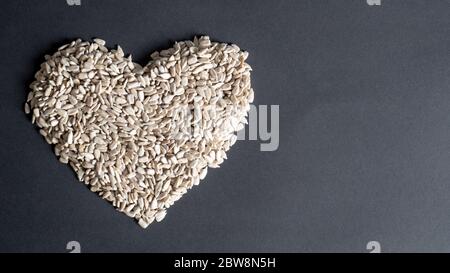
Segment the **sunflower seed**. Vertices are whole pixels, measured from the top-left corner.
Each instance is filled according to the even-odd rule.
[[[48,56],[36,75],[24,107],[25,113],[32,114],[32,121],[40,128],[39,132],[47,142],[55,145],[54,150],[60,162],[71,165],[79,180],[90,186],[91,190],[110,202],[119,210],[136,220],[144,229],[154,221],[161,222],[166,215],[167,209],[194,185],[198,185],[206,176],[209,167],[217,167],[227,158],[226,153],[237,140],[235,132],[244,126],[249,105],[255,97],[250,82],[250,67],[245,61],[249,55],[236,46],[211,42],[207,35],[193,41],[177,42],[174,47],[151,55],[152,60],[143,67],[133,62],[130,56],[125,59],[122,47],[110,51],[105,47],[106,41],[96,38],[93,43],[77,40],[59,48],[53,56]],[[185,129],[193,128],[192,132],[184,133]]]

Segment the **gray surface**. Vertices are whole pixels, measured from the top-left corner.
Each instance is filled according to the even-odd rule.
[[[256,252],[281,251],[291,252],[330,251],[366,252],[366,242],[378,240],[384,252],[411,251],[450,251],[450,1],[382,1],[381,7],[370,7],[363,1],[169,1],[82,1],[82,7],[68,7],[63,0],[53,1],[2,1],[0,12],[1,61],[0,72],[0,142],[0,251],[64,252],[67,241],[78,240],[84,252],[138,251],[159,252],[251,251]],[[150,52],[168,47],[176,40],[192,38],[193,34],[208,34],[215,40],[236,43],[249,52],[257,104],[280,104],[280,146],[277,152],[260,152],[257,141],[240,141],[232,150],[227,161],[221,167],[208,173],[207,179],[170,209],[165,220],[144,230],[77,181],[70,168],[58,162],[48,146],[22,111],[28,86],[46,53],[51,53],[63,43],[75,38],[103,37],[111,45],[119,44],[139,62],[145,63]]]

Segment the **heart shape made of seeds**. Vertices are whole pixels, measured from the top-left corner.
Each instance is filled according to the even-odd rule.
[[[237,46],[210,41],[207,35],[191,41],[176,42],[172,48],[153,53],[150,62],[143,67],[133,62],[131,56],[125,57],[122,48],[111,50],[105,47],[105,41],[98,39],[88,43],[79,39],[61,47],[52,56],[45,55],[45,61],[37,72],[25,105],[25,112],[31,115],[31,120],[40,128],[39,132],[54,149],[59,161],[70,165],[82,181],[101,197],[107,200],[120,211],[133,218],[144,228],[155,220],[159,222],[165,217],[167,209],[184,194],[206,176],[208,167],[217,168],[226,158],[226,153],[237,140],[236,131],[243,129],[254,94],[250,80],[251,67],[245,62],[249,54]]]

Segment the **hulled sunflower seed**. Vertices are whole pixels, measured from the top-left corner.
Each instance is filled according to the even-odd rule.
[[[217,167],[227,158],[226,153],[237,140],[235,131],[243,127],[254,95],[250,82],[250,67],[245,61],[249,55],[235,46],[210,41],[207,35],[193,41],[178,41],[172,48],[151,54],[152,60],[143,67],[134,63],[130,57],[125,58],[123,50],[119,45],[116,50],[109,51],[104,40],[96,38],[92,44],[79,39],[59,48],[52,56],[48,56],[37,73],[24,107],[25,113],[32,114],[32,120],[40,128],[39,132],[48,143],[55,144],[54,150],[60,162],[70,165],[77,174],[78,179],[88,185],[103,198],[130,217],[135,218],[140,226],[145,228],[155,220],[159,222],[163,220],[169,207],[191,188],[205,178],[209,167]]]

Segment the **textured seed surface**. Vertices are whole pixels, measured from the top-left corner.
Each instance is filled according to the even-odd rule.
[[[79,179],[89,186],[91,190],[110,202],[120,211],[135,219],[141,227],[145,228],[154,221],[159,222],[165,218],[168,208],[191,188],[206,177],[208,167],[218,167],[226,158],[226,153],[236,141],[235,131],[243,128],[254,95],[250,82],[251,67],[245,62],[248,54],[235,45],[213,42],[206,36],[187,41],[176,42],[172,48],[151,54],[151,61],[143,67],[133,62],[130,56],[125,56],[123,49],[107,50],[105,40],[96,39],[91,43],[79,39],[61,47],[52,56],[47,56],[36,75],[23,110],[32,116],[32,121],[40,128],[39,132],[49,144],[53,144],[55,153],[61,163],[70,164]]]

